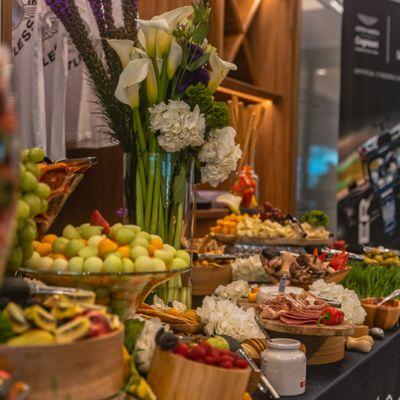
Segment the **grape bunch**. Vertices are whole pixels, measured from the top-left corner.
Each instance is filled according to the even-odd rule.
[[[281,209],[274,207],[271,203],[267,202],[266,202],[263,207],[261,211],[260,216],[261,220],[270,220],[275,221],[283,225],[286,221],[288,218],[287,214],[284,214],[281,210]]]
[[[19,168],[20,172],[19,193],[16,209],[16,221],[14,241],[8,262],[8,266],[12,271],[19,267],[22,262],[32,257],[33,251],[33,242],[37,234],[36,224],[34,218],[38,215],[47,211],[47,199],[52,191],[47,184],[39,182],[40,170],[37,164],[44,160],[44,151],[40,148],[35,147],[30,149],[21,150]]]

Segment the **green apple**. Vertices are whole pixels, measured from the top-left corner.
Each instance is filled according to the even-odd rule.
[[[145,247],[139,246],[135,246],[131,249],[130,254],[131,258],[135,260],[139,257],[142,256],[147,256],[149,255],[148,251]]]
[[[105,237],[101,235],[96,235],[91,237],[90,237],[87,242],[87,244],[88,246],[97,248],[99,244]]]
[[[135,238],[143,238],[147,240],[148,242],[150,239],[150,234],[144,231],[141,231],[136,234]]]
[[[162,250],[170,251],[173,254],[174,258],[177,251],[173,246],[166,244],[165,243]]]
[[[79,229],[79,231],[82,237],[87,240],[93,236],[100,236],[102,233],[103,228],[99,226],[93,226],[89,224],[83,224]]]
[[[123,258],[122,262],[123,264],[123,272],[128,273],[133,273],[135,270],[135,265],[133,261],[131,259],[127,258]]]
[[[73,239],[66,245],[65,250],[65,252],[66,256],[70,258],[78,255],[79,251],[85,247],[84,243],[80,240],[82,239]]]
[[[126,244],[132,241],[135,237],[135,232],[132,230],[128,228],[124,227],[120,227],[115,231],[114,236],[117,243],[121,245]]]
[[[183,250],[177,250],[175,257],[183,259],[186,263],[188,267],[189,266],[191,262],[191,258],[188,252],[187,252]]]
[[[166,271],[166,266],[165,262],[161,259],[157,258],[153,258],[151,259],[152,261],[153,271],[157,271],[155,272],[162,271]]]
[[[34,251],[30,259],[26,260],[24,264],[27,268],[36,269],[38,269],[39,268],[41,256],[36,252]]]
[[[41,257],[38,268],[40,270],[47,271],[51,271],[53,266],[53,259],[49,257],[45,256],[47,257]]]
[[[105,260],[103,264],[105,272],[110,273],[115,273],[122,272],[123,270],[123,265],[122,260],[118,257],[114,255],[109,255]]]
[[[80,239],[81,237],[81,236],[78,231],[75,227],[71,225],[67,225],[63,230],[62,234],[63,236],[64,237],[71,240],[74,239]]]
[[[171,269],[173,270],[177,270],[184,269],[188,267],[188,265],[184,259],[176,257],[178,258],[174,258],[171,263]]]
[[[68,268],[68,261],[64,259],[60,258],[53,260],[53,270],[58,271],[66,271]]]
[[[153,264],[152,259],[148,256],[139,256],[135,261],[135,272],[149,272],[153,271]]]
[[[103,268],[103,262],[101,258],[97,257],[88,257],[84,262],[83,266],[83,270],[86,272],[94,273],[98,273],[102,272]]]
[[[82,248],[81,248],[78,253],[78,255],[84,258],[86,258],[93,257],[98,255],[98,249],[94,247],[87,246]]]
[[[72,272],[82,273],[83,271],[83,267],[84,261],[83,257],[72,257],[68,262],[68,270]]]
[[[149,249],[148,248],[149,243],[148,240],[142,237],[140,237],[136,236],[134,240],[130,243],[130,245],[132,248],[137,246],[141,246],[145,248],[145,249]]]
[[[110,234],[109,234],[111,238],[112,238],[116,237],[114,236],[117,229],[118,229],[123,226],[122,223],[117,223],[113,225],[110,228]]]
[[[69,241],[67,238],[63,237],[59,237],[54,241],[52,245],[52,249],[53,253],[60,254],[65,254],[66,246],[68,245]]]
[[[154,255],[157,258],[163,260],[166,264],[170,264],[172,261],[174,257],[174,254],[171,252],[167,250],[162,250],[162,249],[160,250],[155,250]]]
[[[229,344],[226,339],[220,336],[214,336],[216,337],[211,337],[206,340],[206,342],[212,346],[221,350],[228,350],[230,349]]]
[[[45,153],[43,149],[39,147],[34,147],[28,150],[27,156],[28,156],[30,161],[36,163],[40,162],[44,159],[45,155]]]

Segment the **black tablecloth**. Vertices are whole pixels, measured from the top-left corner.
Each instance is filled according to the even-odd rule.
[[[314,400],[400,400],[400,329],[391,332],[387,332],[383,341],[376,340],[372,351],[367,354],[346,351],[345,358],[337,363],[324,366],[308,366],[307,371],[307,386],[305,395],[293,397],[281,397],[281,399]],[[257,393],[253,396],[253,400],[259,400],[268,398]]]

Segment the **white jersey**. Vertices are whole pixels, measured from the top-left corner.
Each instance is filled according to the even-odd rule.
[[[64,28],[53,12],[48,7],[43,0],[23,0],[24,8],[24,18],[13,30],[12,52],[15,72],[14,85],[16,93],[16,101],[20,124],[19,128],[22,146],[26,147],[39,146],[44,148],[48,157],[58,159],[65,157],[66,147],[82,147],[95,148],[108,146],[112,144],[108,137],[101,133],[102,122],[97,114],[96,100],[90,89],[84,66],[77,51],[70,40]],[[97,46],[100,46],[100,39],[92,13],[86,0],[77,0],[76,2],[87,25],[92,29],[90,33]]]

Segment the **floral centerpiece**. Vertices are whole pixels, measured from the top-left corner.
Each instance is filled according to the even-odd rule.
[[[137,3],[132,0],[121,0],[124,26],[116,27],[112,12],[112,0],[89,0],[102,40],[101,51],[96,50],[74,0],[45,0],[59,18],[69,33],[84,62],[104,117],[106,132],[121,145],[125,153],[125,197],[130,221],[139,225],[146,231],[159,235],[166,242],[178,248],[181,244],[185,200],[188,190],[188,182],[207,182],[214,186],[225,180],[235,168],[241,154],[240,146],[235,143],[236,130],[229,126],[228,105],[215,99],[213,94],[230,70],[237,69],[234,64],[224,61],[219,57],[216,49],[209,44],[206,38],[209,26],[210,9],[204,0],[155,16],[150,20],[137,19]]]

